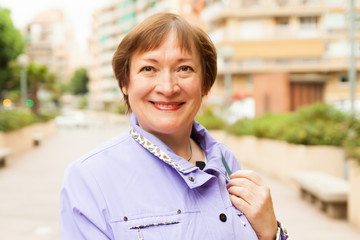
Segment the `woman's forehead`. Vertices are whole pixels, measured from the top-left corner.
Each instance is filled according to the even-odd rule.
[[[197,55],[192,51],[188,51],[185,49],[181,49],[180,45],[173,42],[166,42],[162,44],[157,48],[152,50],[141,52],[142,53],[138,52],[135,56],[146,59],[166,58],[170,57],[179,59],[190,60],[195,59]]]
[[[137,54],[142,54],[156,51],[165,45],[169,45],[173,48],[179,49],[183,54],[190,55],[191,55],[197,52],[194,46],[194,40],[190,38],[192,37],[187,36],[183,36],[181,33],[177,32],[174,29],[163,36],[159,36],[159,39],[157,39],[157,43],[151,42],[146,41],[140,44],[135,52]]]

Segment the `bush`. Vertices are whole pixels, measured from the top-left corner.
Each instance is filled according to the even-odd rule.
[[[261,138],[277,138],[284,132],[285,128],[292,119],[292,115],[288,114],[267,114],[262,117],[253,119],[243,119],[230,126],[227,131],[236,135],[250,135],[255,136]]]
[[[1,111],[0,114],[0,132],[8,132],[19,129],[37,122],[44,122],[49,121],[49,120],[54,118],[56,116],[53,114],[43,114],[37,117],[30,111],[25,111],[13,110],[11,111]]]
[[[347,136],[347,128],[348,116],[328,104],[315,104],[311,106],[303,108],[292,114],[268,114],[252,120],[241,120],[229,127],[228,131],[237,135],[251,135],[262,138],[268,138],[285,141],[296,144],[313,145],[326,145],[341,146],[346,138]]]
[[[343,145],[344,145],[345,151],[348,159],[349,158],[356,159],[358,160],[360,165],[360,122],[359,120],[355,118],[351,118],[348,122],[348,133]]]
[[[198,122],[205,127],[205,128],[210,130],[210,129],[214,130],[223,129],[225,128],[226,124],[222,119],[214,115],[211,109],[206,109],[204,113],[196,116],[195,119]]]

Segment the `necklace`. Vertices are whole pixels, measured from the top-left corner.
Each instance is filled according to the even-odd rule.
[[[189,141],[190,153],[190,157],[186,160],[189,161],[190,161],[192,157],[192,145],[190,139]]]

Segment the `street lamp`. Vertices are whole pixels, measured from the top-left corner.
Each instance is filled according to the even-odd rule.
[[[25,104],[27,97],[27,79],[26,68],[29,63],[29,58],[26,54],[22,54],[18,56],[17,61],[20,66],[21,66],[20,79],[20,86],[21,102],[21,106],[25,106]]]
[[[351,114],[354,115],[356,114],[355,102],[356,98],[356,86],[357,80],[356,59],[355,38],[356,32],[355,13],[356,15],[354,0],[350,0],[350,5],[349,9],[350,13],[349,19],[350,25],[349,27],[350,31],[349,33],[350,37],[350,65],[348,73],[349,77],[350,85],[350,94],[351,110]]]
[[[234,50],[232,46],[223,46],[220,50],[220,54],[223,58],[225,65],[224,77],[225,81],[225,97],[224,97],[226,106],[229,106],[231,102],[231,97],[232,93],[231,89],[232,81],[232,75],[230,65],[230,61],[233,56]]]

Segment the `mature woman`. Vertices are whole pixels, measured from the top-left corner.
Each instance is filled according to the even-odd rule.
[[[113,68],[131,115],[130,131],[116,137],[76,161],[67,169],[61,194],[61,239],[92,239],[96,240],[109,239],[143,239],[147,240],[172,239],[216,240],[225,239],[287,239],[276,221],[269,189],[254,172],[240,170],[240,166],[233,153],[224,145],[215,141],[206,130],[194,120],[204,97],[209,91],[214,82],[217,73],[216,50],[208,36],[199,28],[191,25],[180,16],[169,13],[153,15],[141,23],[124,37],[113,57]]]

